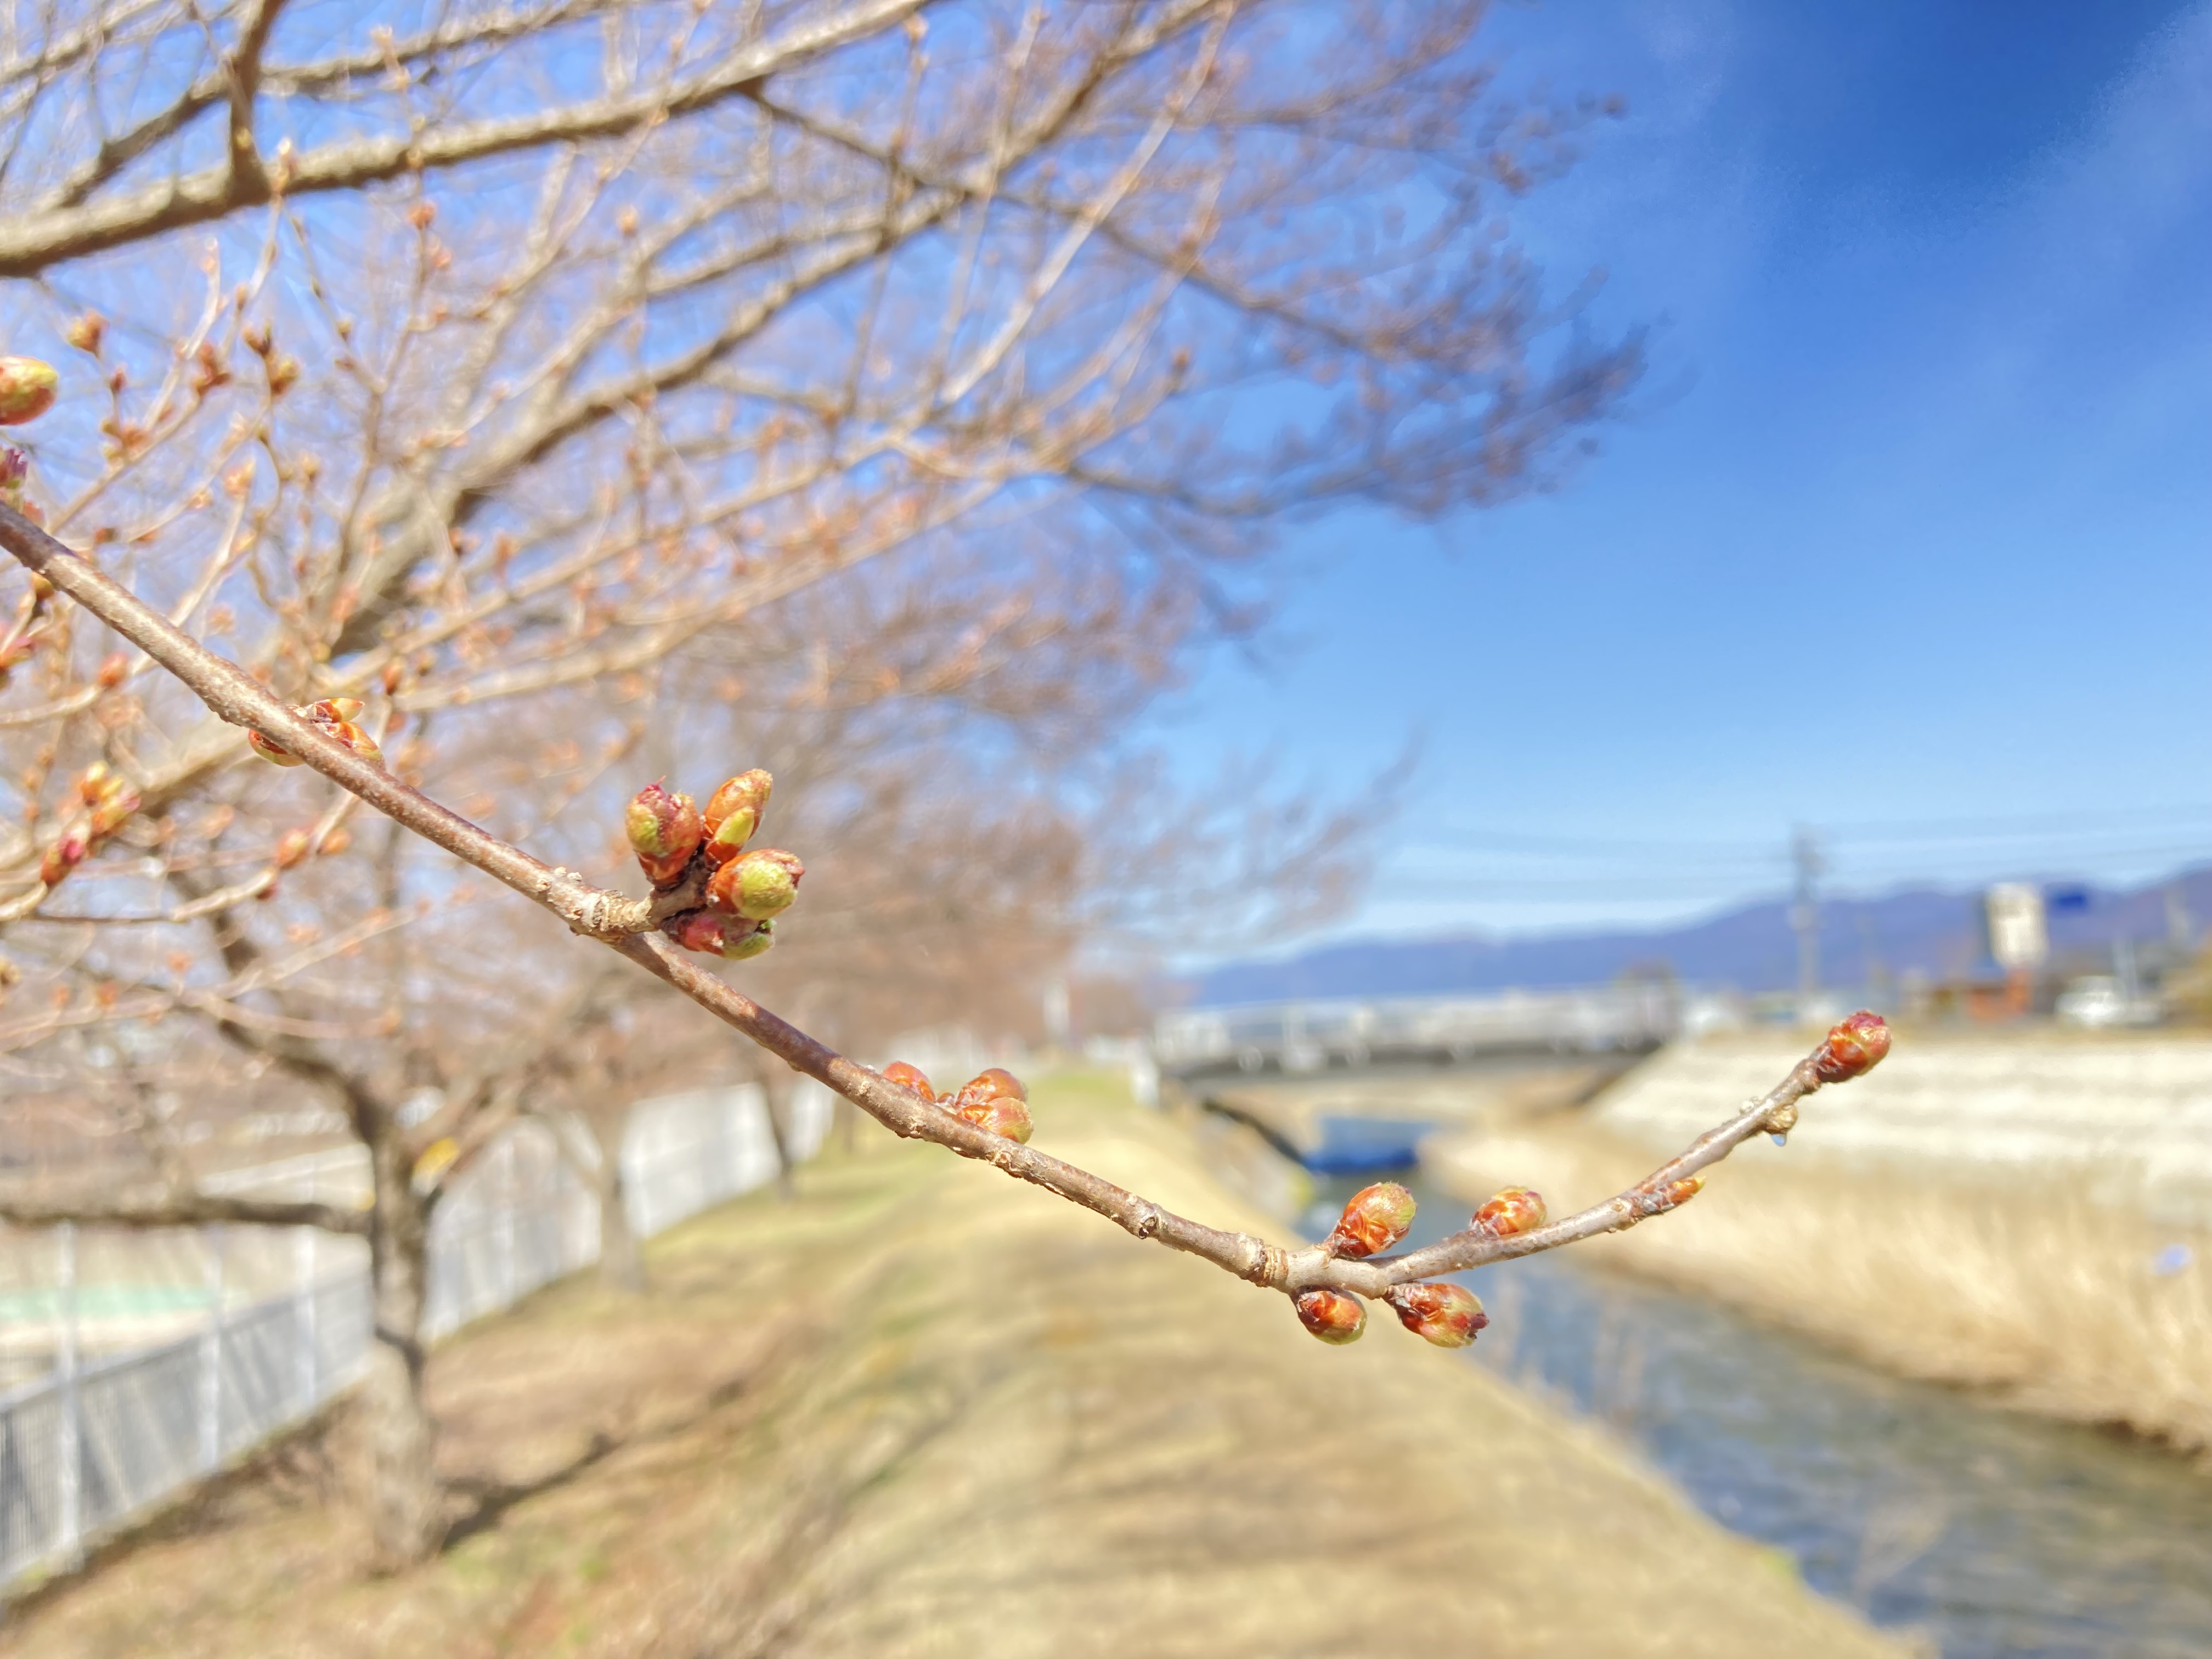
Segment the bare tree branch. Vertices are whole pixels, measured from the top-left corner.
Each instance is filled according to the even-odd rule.
[[[1223,1231],[1181,1216],[1079,1167],[969,1122],[835,1051],[699,968],[658,934],[629,927],[645,901],[623,901],[563,869],[550,868],[421,795],[319,729],[17,514],[0,506],[0,542],[24,564],[149,653],[224,720],[275,737],[306,763],[414,832],[557,915],[575,932],[599,939],[799,1071],[815,1078],[902,1138],[927,1139],[1060,1195],[1114,1221],[1133,1235],[1198,1257],[1255,1285],[1291,1292],[1321,1286],[1378,1297],[1393,1286],[1624,1229],[1675,1206],[1685,1194],[1675,1188],[1762,1130],[1790,1127],[1799,1099],[1820,1085],[1817,1049],[1765,1098],[1740,1112],[1633,1188],[1554,1225],[1505,1238],[1474,1229],[1404,1257],[1346,1261],[1322,1247],[1294,1251],[1241,1232]]]

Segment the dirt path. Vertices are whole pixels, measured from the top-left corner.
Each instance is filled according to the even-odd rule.
[[[175,1522],[9,1617],[0,1651],[29,1656],[679,1655],[1177,1656],[1697,1655],[1816,1659],[1896,1653],[1752,1547],[1717,1530],[1602,1441],[1389,1326],[1347,1351],[1313,1343],[1282,1304],[943,1153],[873,1141],[806,1171],[795,1204],[748,1199],[670,1234],[653,1251],[653,1294],[626,1305],[582,1283],[559,1286],[441,1349],[434,1367],[449,1463],[477,1494],[477,1516],[441,1560],[396,1580],[357,1577],[358,1537],[330,1492],[347,1458],[343,1426]],[[1040,1139],[1175,1206],[1219,1221],[1260,1224],[1202,1173],[1177,1130],[1077,1082],[1039,1092]]]

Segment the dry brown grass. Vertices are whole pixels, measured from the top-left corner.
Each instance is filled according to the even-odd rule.
[[[1716,1171],[1708,1189],[1684,1210],[1597,1244],[1577,1259],[1652,1274],[1835,1343],[1895,1372],[1987,1389],[2022,1407],[2075,1420],[2120,1425],[2200,1454],[2212,1448],[2212,1239],[2092,1203],[2064,1185],[1941,1178],[1847,1169],[1833,1159],[1796,1169],[1787,1153],[1754,1141]],[[1460,1138],[1436,1148],[1431,1173],[1472,1200],[1509,1182],[1536,1186],[1557,1215],[1608,1195],[1643,1176],[1656,1160],[1649,1146],[1607,1133],[1580,1115],[1563,1115],[1505,1133]],[[2178,1243],[2190,1247],[2194,1265],[2163,1277],[2152,1271],[2154,1255]]]
[[[195,1524],[145,1541],[9,1624],[0,1646],[20,1656],[108,1656],[624,1655],[1260,1659],[1386,1651],[1400,1659],[1487,1653],[1875,1659],[1898,1650],[1807,1590],[1766,1553],[1719,1530],[1594,1431],[1553,1415],[1477,1368],[1385,1328],[1348,1351],[1312,1343],[1282,1304],[977,1167],[882,1140],[806,1170],[793,1206],[760,1198],[725,1207],[656,1243],[653,1295],[626,1305],[586,1281],[563,1285],[441,1350],[434,1370],[453,1471],[498,1497],[480,1526],[435,1563],[389,1581],[361,1579],[349,1523],[312,1479],[244,1485]],[[1066,1085],[1038,1091],[1040,1139],[1190,1212],[1248,1226],[1259,1220],[1212,1182],[1173,1125]]]

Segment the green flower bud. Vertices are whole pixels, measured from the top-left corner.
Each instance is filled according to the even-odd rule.
[[[1334,1255],[1360,1259],[1392,1247],[1405,1237],[1414,1219],[1417,1202],[1407,1188],[1394,1182],[1382,1182],[1363,1188],[1348,1201],[1335,1227],[1323,1245]]]
[[[721,953],[726,959],[734,961],[748,960],[766,953],[775,943],[774,922],[767,919],[749,924],[732,922],[728,924],[733,935],[726,942]]]
[[[1364,1332],[1366,1317],[1364,1304],[1354,1297],[1332,1289],[1313,1288],[1297,1292],[1293,1300],[1298,1316],[1309,1332],[1321,1340],[1334,1345],[1343,1345],[1356,1340]]]
[[[708,856],[718,864],[735,859],[760,826],[772,789],[772,777],[767,771],[756,769],[726,781],[710,797],[703,816]]]
[[[1448,1283],[1422,1283],[1393,1286],[1385,1295],[1404,1327],[1436,1346],[1458,1348],[1474,1342],[1477,1333],[1489,1322],[1478,1297],[1460,1285]]]
[[[778,849],[762,848],[748,852],[723,865],[709,883],[708,902],[720,912],[764,921],[781,913],[794,902],[799,882],[805,873],[805,866],[794,854]]]
[[[0,356],[0,425],[20,424],[35,419],[52,407],[58,393],[58,374],[50,364],[31,357]]]

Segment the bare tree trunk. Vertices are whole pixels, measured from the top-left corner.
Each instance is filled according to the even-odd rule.
[[[588,1126],[599,1155],[594,1177],[599,1209],[599,1277],[605,1287],[626,1295],[642,1294],[648,1286],[639,1237],[629,1220],[621,1159],[622,1123],[604,1127],[594,1118]]]
[[[425,1348],[422,1331],[427,1294],[428,1215],[397,1137],[386,1137],[371,1150],[377,1199],[370,1218],[374,1332],[362,1390],[370,1436],[369,1511],[374,1566],[379,1571],[392,1571],[421,1562],[436,1552],[446,1529],[443,1494],[434,1465],[434,1427],[424,1397]]]
[[[794,1161],[789,1142],[789,1108],[792,1087],[788,1082],[780,1083],[772,1080],[763,1083],[765,1115],[777,1164],[775,1183],[778,1199],[787,1203],[794,1195],[793,1175]]]

